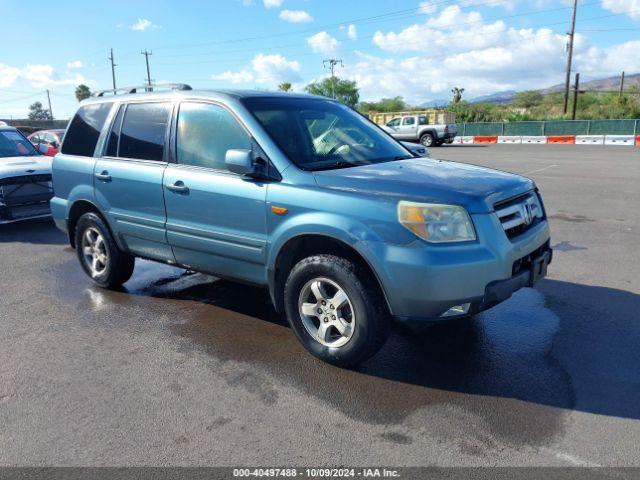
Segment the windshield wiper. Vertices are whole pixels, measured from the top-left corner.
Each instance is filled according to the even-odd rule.
[[[355,167],[360,166],[367,165],[367,163],[357,162],[349,162],[342,160],[338,160],[332,163],[311,168],[310,170],[315,171],[337,169]]]

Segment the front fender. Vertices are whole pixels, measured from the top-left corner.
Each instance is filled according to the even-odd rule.
[[[362,242],[374,242],[382,239],[370,228],[363,223],[338,214],[322,212],[308,212],[287,219],[278,225],[271,233],[267,264],[269,271],[275,270],[276,261],[283,246],[292,239],[304,235],[317,235],[326,236],[342,242],[353,248],[363,256],[367,252],[361,252]]]

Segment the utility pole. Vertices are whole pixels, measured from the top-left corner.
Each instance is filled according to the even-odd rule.
[[[151,82],[150,72],[149,61],[149,55],[152,55],[152,52],[150,52],[145,49],[145,50],[141,51],[141,52],[145,57],[146,62],[147,78],[148,91],[152,91],[151,87],[152,83]]]
[[[109,59],[111,64],[112,78],[113,85],[113,89],[116,90],[115,68],[116,64],[114,62],[113,50],[111,47],[110,52],[110,54]]]
[[[621,75],[621,77],[619,89],[619,98],[621,98],[623,93],[625,76],[625,72],[623,71]]]
[[[579,82],[580,74],[576,72],[575,76],[574,91],[573,105],[572,114],[572,120],[576,120],[576,114],[578,97],[579,93]]]
[[[52,120],[54,119],[52,111],[50,96],[50,93],[48,89],[46,91],[47,95],[49,110],[50,115]]]
[[[328,63],[330,68],[331,73],[332,93],[332,98],[336,99],[335,86],[335,81],[334,72],[335,66],[339,64],[342,67],[344,67],[343,63],[341,59],[331,59],[323,60],[323,67],[327,68],[325,67]]]
[[[563,113],[567,113],[569,93],[571,68],[572,62],[573,48],[575,28],[575,24],[577,8],[577,0],[573,0],[573,9],[571,23],[571,28],[567,35],[569,36],[568,49],[565,84],[564,100]]]

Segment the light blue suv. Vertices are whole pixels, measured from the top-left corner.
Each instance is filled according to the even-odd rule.
[[[136,256],[269,288],[276,310],[285,312],[294,333],[313,355],[340,366],[354,365],[373,355],[385,342],[391,320],[406,322],[442,321],[479,312],[509,298],[516,289],[534,284],[545,272],[551,260],[550,235],[543,205],[534,183],[525,177],[478,167],[412,156],[409,150],[363,116],[336,101],[307,95],[228,91],[195,91],[186,85],[173,85],[168,91],[149,93],[133,88],[123,95],[99,94],[82,103],[71,122],[53,166],[54,197],[50,203],[57,226],[66,232],[85,272],[101,287],[118,287],[131,277]]]

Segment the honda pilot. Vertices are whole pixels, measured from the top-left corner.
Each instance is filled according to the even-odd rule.
[[[473,315],[509,298],[515,290],[532,285],[545,275],[551,259],[550,234],[544,207],[535,184],[528,178],[486,168],[413,156],[404,146],[356,111],[332,99],[299,94],[233,91],[196,91],[181,83],[153,93],[139,89],[99,93],[81,103],[68,128],[59,153],[53,160],[54,197],[50,203],[56,225],[68,234],[83,270],[99,287],[117,288],[131,278],[136,256],[268,288],[275,309],[285,315],[299,341],[315,356],[339,366],[352,366],[370,357],[383,346],[392,321],[414,323],[438,322]]]

